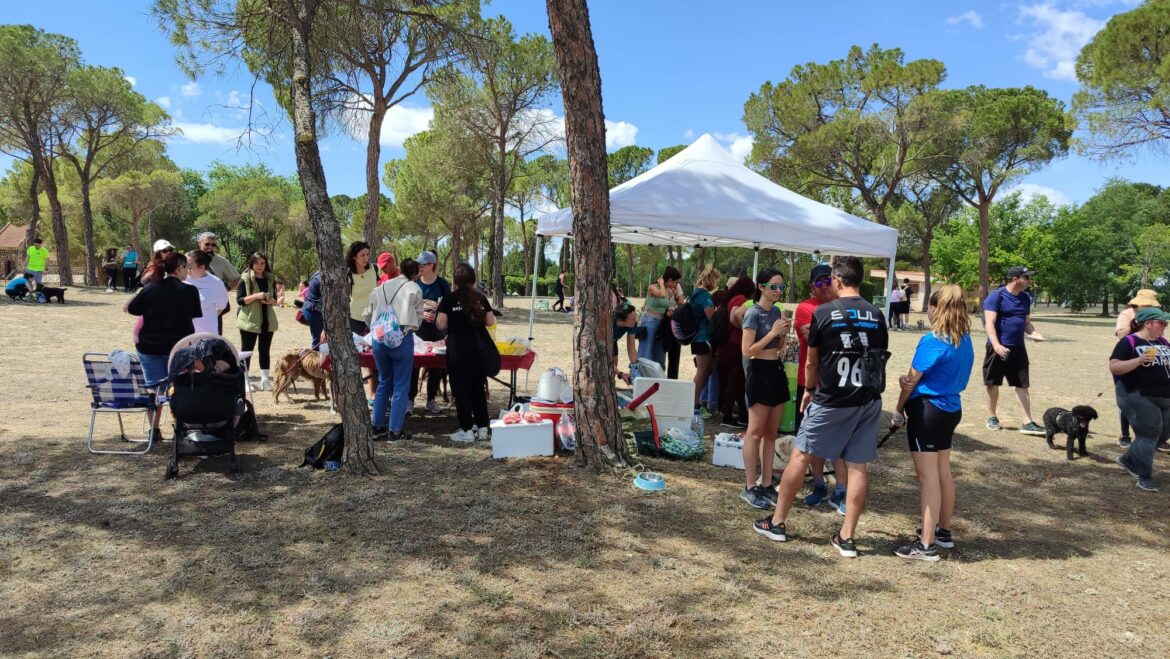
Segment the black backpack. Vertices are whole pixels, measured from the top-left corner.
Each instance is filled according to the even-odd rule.
[[[239,441],[267,441],[267,435],[261,432],[254,407],[251,401],[244,397],[244,410],[235,428],[235,439]]]
[[[339,423],[331,428],[322,438],[306,449],[304,462],[300,466],[310,466],[316,469],[323,469],[326,461],[341,461],[344,453],[344,438],[343,425]]]
[[[676,308],[671,317],[671,329],[674,336],[680,345],[689,345],[693,342],[699,331],[699,313],[692,303],[694,292],[685,304]]]
[[[717,308],[710,320],[709,339],[710,344],[713,350],[726,343],[729,337],[731,328],[729,308],[725,305]]]

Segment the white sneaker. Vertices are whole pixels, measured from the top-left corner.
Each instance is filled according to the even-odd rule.
[[[266,377],[261,377],[259,387],[259,391],[272,391],[272,384],[270,379]]]
[[[475,434],[471,431],[461,429],[449,435],[450,439],[454,442],[461,443],[470,443],[475,441]]]
[[[437,403],[435,400],[428,400],[425,407],[426,412],[433,414],[440,414],[444,411]]]
[[[472,428],[475,435],[475,439],[478,441],[489,441],[489,428]]]

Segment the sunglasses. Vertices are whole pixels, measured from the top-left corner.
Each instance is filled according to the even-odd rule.
[[[785,292],[787,287],[786,283],[781,283],[777,284],[766,284],[762,285],[766,290],[774,291]]]
[[[219,244],[215,242],[211,242],[209,243],[205,243],[206,248],[207,247],[216,248]]]
[[[175,248],[172,247],[168,247],[160,251],[160,253],[170,253],[175,252]]]
[[[812,283],[814,288],[824,288],[832,285],[832,277],[830,276],[826,277],[819,278]]]

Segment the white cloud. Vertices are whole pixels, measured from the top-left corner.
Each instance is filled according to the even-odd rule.
[[[398,105],[388,109],[383,121],[379,142],[383,147],[402,148],[404,141],[411,136],[428,129],[434,114],[433,107],[413,107]],[[343,121],[350,136],[363,144],[368,136],[370,112],[355,108],[348,111]],[[356,107],[369,107],[369,103],[363,100],[355,103]]]
[[[944,21],[948,25],[956,25],[960,23],[967,23],[976,29],[982,29],[984,26],[984,22],[981,16],[973,10],[969,10],[961,14],[949,17]]]
[[[605,122],[606,134],[606,144],[607,150],[614,150],[631,145],[636,144],[636,136],[638,131],[638,127],[626,121],[612,121],[606,118]]]
[[[127,80],[132,86],[136,86],[137,84],[137,80],[135,77],[126,75],[128,76],[124,76],[125,80]]]
[[[738,133],[721,133],[717,132],[712,135],[727,147],[733,157],[740,161],[744,161],[750,155],[753,144],[753,140],[751,136],[742,135]]]
[[[197,82],[193,81],[180,86],[180,91],[182,96],[190,98],[201,96],[202,92],[200,86]]]
[[[236,142],[246,133],[246,129],[219,126],[209,123],[194,123],[177,121],[172,124],[181,130],[182,134],[177,138],[191,143],[222,144],[227,144]]]
[[[695,130],[689,129],[683,133],[683,138],[687,140],[693,140],[695,137]]]
[[[1029,45],[1023,57],[1029,65],[1041,70],[1046,77],[1053,79],[1075,81],[1075,60],[1082,47],[1104,26],[1105,22],[1094,19],[1078,10],[1062,11],[1049,2],[1020,6],[1020,16],[1022,21],[1028,22],[1037,30],[1025,37]]]
[[[170,108],[172,104],[171,98],[168,96],[162,96],[154,100],[158,105],[164,108]]]
[[[1067,195],[1060,191],[1050,187],[1032,183],[1022,183],[1004,191],[1005,196],[1014,193],[1019,193],[1023,202],[1026,203],[1036,197],[1046,197],[1048,201],[1057,206],[1065,206],[1069,205],[1073,202]]]

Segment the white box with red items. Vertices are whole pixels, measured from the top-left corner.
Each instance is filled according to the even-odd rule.
[[[743,439],[742,435],[727,433],[720,433],[714,437],[714,447],[712,453],[712,465],[717,466],[723,466],[732,467],[743,470]]]
[[[493,420],[491,424],[491,439],[493,459],[516,457],[549,456],[554,455],[554,427],[551,421],[546,420],[536,423],[505,424],[502,420]]]

